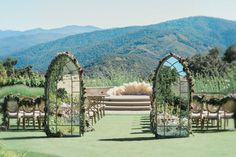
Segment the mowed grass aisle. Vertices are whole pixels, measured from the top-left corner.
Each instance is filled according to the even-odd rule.
[[[49,156],[51,155],[71,157],[128,157],[153,157],[151,156],[169,157],[173,156],[178,157],[188,156],[195,157],[235,157],[236,151],[236,131],[232,131],[213,133],[196,133],[188,138],[168,139],[156,140],[153,135],[149,131],[149,124],[148,115],[107,115],[95,125],[95,131],[93,132],[86,133],[84,137],[78,138],[47,138],[43,132],[0,132],[0,142],[9,149],[19,150],[21,152],[27,152],[25,156]],[[38,153],[44,153],[42,154],[36,154]]]

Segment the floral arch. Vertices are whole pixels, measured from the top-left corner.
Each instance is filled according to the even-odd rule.
[[[84,98],[85,91],[82,76],[83,71],[75,57],[71,54],[67,52],[59,53],[51,62],[49,66],[46,74],[45,93],[46,98],[45,131],[48,136],[52,136],[56,137],[65,136],[79,136],[83,135],[85,127],[84,120],[85,114],[84,104],[85,96]]]
[[[170,137],[184,137],[189,136],[191,128],[190,115],[190,110],[192,87],[192,78],[190,72],[188,68],[188,64],[185,58],[182,58],[172,53],[160,60],[158,67],[155,71],[155,75],[153,79],[153,91],[151,103],[152,110],[150,115],[151,121],[151,129],[157,138]]]

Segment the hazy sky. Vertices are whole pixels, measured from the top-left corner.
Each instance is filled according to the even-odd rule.
[[[132,25],[145,25],[162,22],[164,21],[183,17],[200,15],[218,17],[224,18],[232,20],[236,20],[236,0],[0,0],[0,30],[13,29],[22,30],[39,27],[46,28],[60,27],[67,25],[93,25],[104,28],[129,26]]]

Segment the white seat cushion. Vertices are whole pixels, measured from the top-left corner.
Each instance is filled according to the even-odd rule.
[[[201,114],[199,113],[191,113],[191,117],[194,118],[201,118]]]
[[[225,113],[224,118],[232,118],[234,114],[235,113]]]
[[[216,119],[220,118],[220,115],[216,113],[209,113],[208,116],[208,118],[212,118]]]
[[[10,117],[17,117],[17,112],[11,113],[12,112],[7,112],[7,116]]]
[[[25,117],[33,117],[34,113],[33,115],[33,112],[27,113],[25,111],[24,116]]]
[[[46,115],[45,114],[44,112],[40,112],[40,116],[42,117]]]

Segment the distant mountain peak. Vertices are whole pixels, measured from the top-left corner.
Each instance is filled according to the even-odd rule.
[[[87,26],[72,25],[69,25],[65,26],[56,28],[52,28],[48,29],[37,27],[39,28],[28,29],[23,31],[11,30],[0,30],[0,39],[6,38],[9,37],[13,37],[23,35],[29,35],[41,33],[52,33],[68,34],[69,32],[69,35],[76,34],[76,32],[81,33],[85,32],[89,32],[94,31],[102,29],[101,28],[94,26],[89,25]]]
[[[100,30],[100,28],[93,26],[85,26],[69,25],[67,26],[58,28],[48,29],[36,28],[24,31],[10,31],[12,30],[6,31],[0,31],[0,57],[2,56],[11,54],[16,52],[23,51],[23,50],[33,46],[51,41],[52,41],[72,35],[90,32],[98,30]]]

